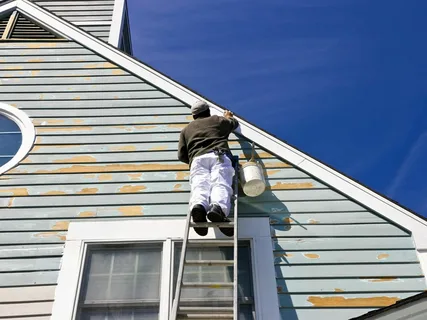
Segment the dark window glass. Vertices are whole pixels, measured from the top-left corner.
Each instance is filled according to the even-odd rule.
[[[0,167],[9,161],[10,161],[20,148],[22,141],[22,135],[19,126],[12,120],[3,115],[0,114]]]

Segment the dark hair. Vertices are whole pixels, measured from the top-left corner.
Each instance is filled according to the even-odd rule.
[[[193,119],[204,118],[209,117],[211,116],[210,111],[210,109],[208,109],[196,115],[193,115]]]

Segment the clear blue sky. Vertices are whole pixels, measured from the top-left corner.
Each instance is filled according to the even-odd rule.
[[[176,1],[154,0],[128,0],[134,53],[136,57],[175,79],[318,159],[332,166],[373,189],[388,196],[422,215],[427,215],[427,0],[266,0],[262,1],[242,0],[194,0]]]

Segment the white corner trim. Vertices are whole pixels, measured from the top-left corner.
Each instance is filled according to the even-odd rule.
[[[338,190],[349,197],[412,232],[417,249],[422,250],[427,249],[427,222],[419,217],[354,181],[298,150],[294,148],[245,121],[236,117],[240,123],[239,133],[248,139],[253,141],[299,168],[321,180],[328,185]],[[40,8],[27,0],[18,0],[18,6],[25,12],[31,12],[36,20],[42,24],[46,24],[50,27],[63,32],[70,38],[97,53],[121,67],[142,78],[187,104],[191,105],[198,100],[207,100],[155,70],[122,53],[120,50],[113,48],[100,40],[93,37],[78,28]],[[208,100],[214,114],[221,114],[224,109]],[[426,275],[427,269],[423,269]]]
[[[11,160],[2,166],[0,168],[0,175],[11,169],[21,161],[28,153],[31,149],[34,143],[35,139],[35,130],[31,120],[24,112],[16,108],[4,103],[0,103],[0,114],[5,116],[15,122],[19,127],[21,131],[22,137],[22,142],[20,147],[17,152]]]
[[[122,31],[124,15],[125,4],[125,0],[115,0],[114,5],[112,20],[109,37],[108,43],[112,45],[117,48],[118,48],[120,42],[120,38]]]
[[[90,221],[72,222],[69,227],[57,288],[56,288],[51,320],[72,320],[76,310],[76,302],[78,297],[86,245],[92,243],[136,242],[141,241],[163,241],[163,257],[166,264],[162,267],[167,267],[168,262],[170,270],[171,256],[164,253],[171,247],[171,240],[182,240],[186,223],[185,219],[143,219],[145,220],[119,221]],[[239,239],[251,241],[254,280],[255,304],[258,320],[265,320],[280,319],[278,297],[276,288],[273,251],[271,241],[269,218],[263,217],[259,218],[239,218]],[[161,304],[170,294],[170,274],[168,278],[162,278],[161,287]],[[191,229],[190,239],[209,239],[228,238],[222,235],[218,235],[211,229],[206,237],[200,237]],[[159,320],[167,320],[168,312],[161,312]],[[163,309],[169,309],[169,306],[163,305]]]

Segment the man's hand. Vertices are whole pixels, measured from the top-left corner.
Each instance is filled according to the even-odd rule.
[[[233,118],[233,113],[231,111],[227,110],[225,110],[223,116],[227,119]]]

